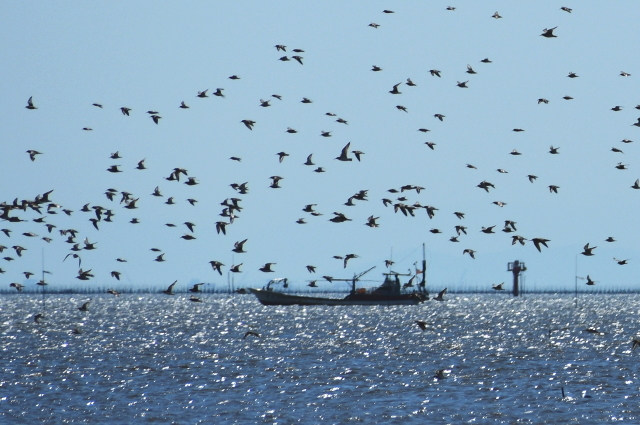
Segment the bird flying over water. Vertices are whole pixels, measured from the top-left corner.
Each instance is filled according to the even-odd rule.
[[[177,282],[177,280],[170,285],[169,286],[166,290],[164,290],[161,292],[167,295],[175,295],[173,292],[173,290]]]
[[[444,289],[438,293],[439,294],[435,297],[433,299],[437,301],[444,301],[444,298],[443,298],[446,293],[448,288],[446,288]]]

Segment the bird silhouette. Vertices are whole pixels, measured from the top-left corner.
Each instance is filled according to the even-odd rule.
[[[198,284],[194,284],[190,289],[189,287],[189,291],[194,293],[201,292],[201,291],[200,287],[206,283],[196,283]]]
[[[36,155],[41,155],[42,153],[35,150],[31,150],[31,149],[26,151],[29,155],[31,161],[35,161],[36,157]]]
[[[427,330],[427,322],[421,321],[417,321],[417,320],[413,322],[423,331],[423,332]]]
[[[533,238],[531,240],[538,251],[541,252],[541,245],[543,245],[548,248],[547,242],[551,241],[550,240],[542,238]]]
[[[266,263],[265,265],[258,269],[263,272],[273,272],[275,271],[271,269],[271,266],[277,264],[275,263]]]
[[[346,145],[344,146],[339,157],[334,158],[341,161],[352,161],[352,158],[349,158],[348,155],[349,151],[348,150],[350,146],[350,142]]]
[[[167,289],[161,292],[167,295],[175,295],[173,291],[174,288],[177,282],[177,280],[170,285],[169,286]]]
[[[589,243],[588,243],[584,246],[583,251],[581,254],[586,256],[590,256],[594,255],[592,251],[598,247],[589,247]]]
[[[437,293],[439,294],[435,297],[433,299],[437,301],[444,301],[444,296],[446,293],[448,288],[446,288],[441,291]]]
[[[233,252],[240,253],[244,253],[247,251],[244,251],[244,245],[247,241],[249,239],[244,239],[244,240],[236,242],[235,241],[234,247],[232,250]]]
[[[32,110],[37,109],[39,109],[38,108],[34,106],[33,102],[33,98],[32,96],[28,99],[28,103],[27,106],[24,108]]]

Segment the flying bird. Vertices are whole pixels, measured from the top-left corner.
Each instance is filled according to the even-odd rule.
[[[31,149],[26,151],[29,155],[31,161],[35,161],[36,157],[36,155],[39,155],[43,153]]]
[[[214,271],[217,271],[221,276],[222,274],[222,272],[221,267],[225,265],[224,264],[218,261],[212,260],[213,261],[209,261],[209,263],[212,267]]]
[[[349,151],[348,150],[350,146],[350,142],[345,145],[341,152],[341,156],[334,158],[341,161],[352,161],[352,158],[349,158],[348,155]]]
[[[169,286],[167,289],[161,292],[167,295],[175,295],[173,292],[173,288],[174,288],[177,282],[177,280],[170,285]]]
[[[34,106],[32,99],[32,95],[28,100],[28,105],[24,108],[28,109],[33,110],[38,108]]]
[[[263,267],[259,268],[260,271],[265,272],[273,272],[275,271],[271,269],[272,264],[273,265],[277,263],[266,263]]]
[[[194,293],[201,292],[200,287],[201,286],[206,284],[204,283],[196,283],[198,284],[194,284],[190,289],[189,287],[189,291]]]
[[[10,285],[8,286],[15,288],[18,292],[22,292],[24,287],[24,285],[17,283],[10,283]]]
[[[277,176],[270,176],[272,177],[268,177],[272,180],[272,184],[268,187],[273,188],[281,188],[279,185],[279,181],[283,179],[283,177]]]
[[[592,251],[598,247],[589,247],[589,243],[588,243],[584,246],[583,250],[584,249],[582,253],[581,254],[586,256],[590,256],[594,255]]]
[[[241,121],[249,130],[253,130],[253,126],[254,126],[256,122],[251,120],[245,119]]]
[[[547,242],[550,242],[550,240],[542,238],[533,238],[531,240],[538,251],[541,252],[541,245],[543,245],[548,248]]]
[[[543,33],[539,35],[546,37],[547,38],[551,38],[558,37],[552,33],[557,27],[557,26],[555,27],[548,29],[547,28],[543,29]]]
[[[427,329],[427,322],[421,321],[414,321],[414,323],[418,325],[418,326],[422,331],[426,331]]]
[[[249,239],[246,239],[241,241],[235,242],[234,247],[232,250],[233,252],[238,253],[244,253],[247,251],[244,251],[244,245],[247,241]]]
[[[446,293],[448,288],[446,288],[444,289],[438,293],[439,294],[435,297],[433,299],[437,301],[444,301],[444,298],[443,298]]]

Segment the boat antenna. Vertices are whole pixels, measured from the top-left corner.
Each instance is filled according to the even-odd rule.
[[[426,262],[425,245],[423,242],[422,251],[423,249],[422,270],[422,280],[420,284],[422,291],[428,295],[428,291],[426,289],[426,270],[427,266]]]

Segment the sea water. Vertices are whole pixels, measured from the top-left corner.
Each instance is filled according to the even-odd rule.
[[[252,295],[201,294],[202,303],[189,301],[188,294],[80,295],[47,295],[44,306],[39,294],[0,295],[0,340],[2,356],[0,383],[0,424],[64,423],[285,424],[413,423],[428,424],[598,423],[609,422],[640,423],[640,350],[632,351],[632,340],[639,331],[640,295],[581,295],[577,308],[573,296],[546,294],[514,298],[505,293],[448,295],[446,302],[428,301],[418,306],[261,306]],[[77,310],[90,297],[89,312]],[[32,319],[37,312],[45,315],[40,325]],[[424,332],[415,324],[416,319],[428,323]],[[437,370],[446,370],[442,378],[435,377]],[[596,328],[600,333],[585,332],[587,328]]]

